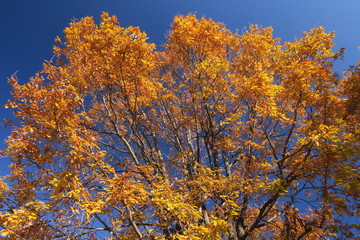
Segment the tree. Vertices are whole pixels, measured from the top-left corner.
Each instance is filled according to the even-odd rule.
[[[45,62],[43,70],[24,84],[19,84],[15,76],[10,79],[13,89],[13,99],[6,105],[15,109],[16,122],[3,154],[12,159],[11,174],[1,180],[1,234],[8,239],[222,239],[355,239],[357,225],[354,220],[358,211],[360,135],[359,121],[360,65],[352,67],[345,75],[337,74],[333,69],[333,62],[342,55],[342,51],[332,52],[334,34],[325,32],[322,27],[314,28],[293,42],[282,43],[272,37],[272,29],[253,25],[242,35],[232,33],[222,24],[206,18],[197,19],[195,15],[176,16],[166,42],[161,50],[157,50],[154,44],[147,42],[146,34],[135,27],[119,27],[116,17],[103,13],[100,25],[96,25],[90,16],[71,23],[65,30],[65,40],[57,38],[54,50],[57,60]]]

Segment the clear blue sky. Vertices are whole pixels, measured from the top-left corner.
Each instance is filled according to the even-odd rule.
[[[53,41],[56,36],[63,36],[62,31],[74,17],[79,19],[85,16],[94,16],[98,20],[102,11],[106,11],[118,17],[122,26],[138,26],[149,35],[151,41],[159,45],[164,43],[166,34],[175,15],[197,12],[198,16],[205,16],[226,24],[229,29],[241,32],[251,24],[256,24],[266,27],[271,25],[274,29],[274,35],[285,41],[290,41],[300,36],[302,32],[320,25],[324,26],[327,31],[335,31],[336,37],[336,46],[334,50],[346,47],[345,62],[337,64],[337,70],[342,71],[349,65],[355,64],[360,58],[360,26],[360,0],[230,0],[60,0],[0,0],[0,92],[0,122],[5,118],[11,118],[12,111],[1,108],[11,96],[7,78],[16,72],[21,82],[26,82],[32,75],[41,70],[43,61],[51,59]],[[9,129],[0,129],[0,149],[5,149],[4,140],[9,133]],[[0,176],[8,173],[8,159],[1,159],[0,164]]]

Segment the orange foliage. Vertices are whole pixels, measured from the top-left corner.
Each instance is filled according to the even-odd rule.
[[[71,23],[64,31],[65,39],[57,38],[54,50],[58,60],[44,63],[44,69],[24,84],[19,84],[15,76],[9,80],[13,88],[13,99],[6,106],[14,108],[19,125],[14,127],[2,154],[12,159],[11,174],[0,181],[0,199],[2,211],[0,215],[0,234],[8,239],[180,239],[229,239],[234,240],[257,239],[355,239],[354,222],[359,194],[359,101],[360,84],[359,66],[351,68],[346,76],[341,76],[332,69],[333,63],[341,53],[332,51],[334,34],[325,32],[322,27],[314,28],[295,41],[282,44],[280,40],[273,38],[272,29],[253,25],[242,35],[232,33],[225,25],[206,18],[197,19],[195,15],[176,16],[164,47],[157,49],[137,27],[120,27],[116,17],[104,13],[98,26],[90,16]]]

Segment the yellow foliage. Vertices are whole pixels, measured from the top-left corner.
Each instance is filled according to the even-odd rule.
[[[107,231],[110,239],[301,239],[323,239],[338,235],[352,240],[354,226],[340,219],[355,217],[359,189],[359,111],[360,67],[355,65],[343,76],[333,70],[333,63],[342,53],[333,51],[334,32],[326,33],[322,27],[313,28],[294,41],[285,43],[273,37],[273,29],[252,25],[242,34],[234,34],[223,24],[204,17],[199,19],[194,14],[175,16],[164,47],[157,48],[138,27],[121,27],[115,17],[104,12],[98,25],[91,16],[74,21],[64,30],[64,39],[57,38],[53,50],[57,60],[44,62],[43,70],[22,85],[14,76],[11,80],[13,99],[4,106],[14,108],[18,123],[7,140],[7,149],[0,153],[12,159],[11,174],[0,180],[0,234],[7,239],[52,239],[57,238],[80,239],[94,239]]]

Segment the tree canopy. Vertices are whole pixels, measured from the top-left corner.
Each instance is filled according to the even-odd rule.
[[[43,70],[22,85],[14,76],[9,80],[13,89],[13,97],[6,106],[13,108],[16,119],[2,155],[11,158],[11,173],[0,180],[0,234],[7,239],[190,239],[194,240],[213,239],[243,240],[250,239],[355,239],[358,226],[355,220],[359,210],[360,100],[360,66],[352,66],[346,73],[336,73],[333,62],[342,56],[343,51],[333,51],[334,32],[327,33],[322,27],[316,27],[292,42],[283,42],[273,37],[271,27],[263,28],[253,24],[242,34],[234,34],[223,25],[205,17],[200,19],[193,15],[175,16],[164,47],[157,47],[148,41],[146,34],[136,27],[120,27],[116,17],[103,12],[100,24],[96,24],[91,16],[72,22],[64,31],[65,39],[56,38],[55,59],[44,63]]]

